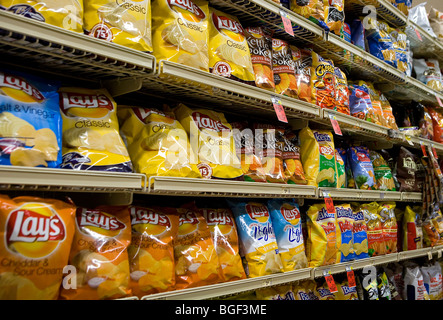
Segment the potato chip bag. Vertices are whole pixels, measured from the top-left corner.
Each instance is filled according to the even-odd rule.
[[[301,159],[308,185],[319,187],[337,187],[336,172],[336,163],[334,143],[332,133],[328,131],[318,130],[312,130],[308,127],[306,127],[301,130],[299,134]]]
[[[280,285],[258,289],[255,291],[257,299],[262,300],[295,300],[292,285],[290,284],[283,284],[285,285]]]
[[[86,34],[96,38],[115,43],[140,51],[152,52],[151,23],[151,0],[142,0],[135,2],[121,2],[106,0],[83,0],[84,6],[84,27]]]
[[[58,168],[62,160],[62,144],[61,140],[62,126],[62,119],[60,115],[59,105],[58,84],[52,81],[48,81],[37,77],[18,72],[0,71],[0,165]]]
[[[384,118],[386,122],[386,126],[391,129],[398,130],[398,128],[395,117],[394,117],[392,108],[389,101],[381,92],[382,91],[378,91],[378,96],[379,94],[382,109],[383,113],[383,118]]]
[[[193,152],[191,156],[193,156],[191,163],[196,163],[199,170],[203,178],[219,178],[230,179],[240,177],[243,173],[240,161],[237,156],[235,146],[232,127],[227,121],[223,113],[205,109],[191,109],[180,103],[174,112],[177,119],[188,134]]]
[[[337,243],[338,248],[337,257],[337,263],[346,262],[351,261],[355,259],[355,250],[353,247],[353,237],[354,217],[354,213],[350,205],[351,204],[339,204],[335,205],[336,215],[336,220],[338,232],[339,238],[338,236]]]
[[[378,190],[385,191],[396,191],[395,185],[391,170],[387,163],[383,157],[380,153],[370,149],[369,154],[374,170],[375,179],[376,185]]]
[[[90,170],[132,172],[132,163],[125,145],[119,133],[119,126],[115,101],[106,89],[92,89],[69,87],[60,88],[60,109],[63,121],[63,157],[61,168],[79,170]]]
[[[367,88],[356,84],[350,84],[349,87],[350,93],[349,100],[349,104],[350,112],[351,116],[371,122],[375,122],[374,112],[373,111],[371,99]]]
[[[283,272],[306,268],[308,263],[306,257],[301,224],[301,218],[298,204],[296,203],[294,199],[272,199],[268,201],[267,206],[269,210],[274,230],[279,252],[283,266]]]
[[[130,280],[129,284],[133,295],[141,298],[146,295],[154,293],[169,291],[175,289],[175,272],[174,251],[173,242],[177,235],[178,229],[178,215],[175,208],[148,206],[144,207],[136,206],[130,206],[129,210],[131,219],[132,235],[131,242],[128,248],[128,252],[130,272]]]
[[[289,45],[286,41],[280,39],[272,38],[272,52],[273,70],[275,85],[275,92],[280,94],[294,98],[298,98],[297,89],[297,82],[295,76],[295,68],[293,59],[291,49]]]
[[[402,221],[403,231],[403,242],[402,247],[404,251],[419,249],[423,248],[423,235],[421,218],[421,214],[422,206],[413,206],[407,205],[405,209]]]
[[[392,28],[388,28],[388,31],[392,40],[395,54],[395,57],[397,65],[397,69],[402,72],[409,75],[412,70],[409,70],[410,66],[408,62],[408,56],[410,53],[408,47],[408,39],[406,33],[399,29]]]
[[[42,1],[24,0],[0,0],[0,5],[1,9],[30,18],[72,31],[83,33],[83,0],[46,0]]]
[[[179,221],[178,234],[174,242],[175,269],[176,279],[176,290],[202,286],[217,283],[223,281],[223,276],[216,250],[216,248],[212,239],[211,232],[204,217],[194,205],[186,205],[177,209],[179,216]]]
[[[380,300],[391,300],[391,298],[392,298],[390,289],[387,275],[385,271],[381,268],[380,267],[377,271],[377,285],[379,293],[379,296]]]
[[[210,230],[222,272],[223,277],[223,281],[231,281],[247,278],[244,270],[239,252],[239,243],[237,231],[233,215],[230,209],[224,208],[199,208],[199,210],[203,215]]]
[[[336,150],[341,157],[345,167],[346,176],[346,180],[345,187],[348,188],[355,188],[355,181],[353,177],[352,170],[348,157],[348,154],[346,148],[342,148],[338,147],[340,148],[336,148]]]
[[[443,114],[440,109],[434,108],[429,107],[428,110],[432,118],[433,132],[433,137],[435,142],[443,143]]]
[[[403,295],[404,300],[430,300],[429,295],[424,285],[424,281],[422,273],[419,266],[411,262],[411,263],[406,265],[404,269],[404,281],[405,285]]]
[[[251,59],[255,77],[255,84],[257,87],[272,91],[274,91],[275,87],[273,69],[272,54],[273,50],[272,45],[272,35],[269,29],[259,27],[246,27],[245,32],[250,51]]]
[[[329,213],[327,212],[325,203],[318,203],[310,206],[307,212],[307,226],[308,236],[306,242],[306,253],[309,263],[309,267],[317,267],[326,265],[335,264],[337,259],[337,254],[339,249],[338,245],[340,240],[337,239],[339,230],[336,223],[336,213]]]
[[[165,60],[196,68],[205,71],[209,71],[208,36],[209,38],[209,11],[208,2],[204,0],[191,0],[187,1],[173,0],[156,0],[152,2],[152,25],[153,53],[157,60]]]
[[[181,124],[172,113],[164,112],[155,108],[129,107],[120,106],[118,110],[118,116],[121,127],[120,132],[125,139],[135,172],[141,173],[145,174],[148,178],[152,176],[170,176],[196,178],[201,178],[200,172],[195,164],[191,162],[191,152],[189,140],[187,133]]]
[[[379,206],[377,202],[373,202],[369,203],[365,203],[361,204],[358,210],[363,213],[367,228],[368,248],[368,253],[370,257],[382,255],[386,254],[387,250],[385,242],[385,238],[383,232],[383,225],[381,219],[381,217],[378,212],[378,208]]]
[[[352,170],[356,185],[357,189],[370,190],[376,190],[377,186],[375,182],[375,175],[373,166],[370,157],[368,148],[364,146],[356,146],[348,148],[348,158],[350,162]]]
[[[250,51],[245,31],[237,18],[210,7],[209,32],[209,71],[215,74],[249,84],[255,84],[255,79],[254,70],[252,65]]]
[[[100,206],[94,209],[78,207],[76,213],[76,229],[69,256],[69,264],[76,268],[76,288],[61,288],[60,298],[70,300],[97,300],[121,298],[132,294],[129,286],[130,272],[127,248],[131,241],[131,235],[130,218],[127,206]]]
[[[334,68],[335,72],[335,76],[337,81],[336,93],[337,111],[338,111],[344,114],[350,115],[349,101],[349,97],[350,93],[348,87],[346,74],[345,74],[340,68],[336,67]]]
[[[288,130],[284,130],[286,131],[282,134],[282,138],[284,142],[284,147],[282,157],[284,166],[285,176],[288,184],[308,184],[304,174],[303,167],[300,157],[300,148],[296,145],[297,135],[293,132]]]
[[[0,254],[1,258],[0,271],[0,300],[54,300],[58,298],[59,290],[63,279],[63,270],[68,263],[70,246],[74,236],[75,220],[75,205],[59,200],[36,197],[22,196],[11,198],[6,195],[0,195]]]
[[[383,231],[384,240],[386,248],[386,254],[393,253],[397,253],[397,237],[398,227],[397,220],[395,215],[395,211],[396,203],[394,202],[383,202],[379,204],[378,212],[379,216],[380,214]]]
[[[315,281],[311,280],[303,280],[295,283],[292,288],[295,300],[304,300],[302,301],[311,300],[320,300],[320,298],[317,292],[317,286]]]
[[[353,218],[354,219],[353,224],[353,245],[354,255],[355,259],[364,259],[369,257],[368,250],[368,240],[367,227],[363,211],[359,207],[359,203],[355,204],[351,204],[354,213]]]
[[[366,28],[365,36],[368,47],[368,51],[374,56],[385,62],[390,65],[396,68],[397,66],[397,62],[393,43],[389,33],[389,27],[386,22],[368,17],[365,21],[370,28]]]
[[[430,300],[441,300],[443,295],[442,280],[442,270],[439,262],[437,261],[428,263],[420,268],[423,276],[425,288],[427,289],[429,296]]]
[[[335,293],[336,300],[359,300],[356,287],[350,287],[347,279],[345,277],[345,279],[341,281],[337,281],[336,284],[338,292]]]
[[[229,199],[227,202],[231,209],[234,215],[240,241],[240,254],[242,257],[246,275],[251,278],[277,273],[283,272],[283,265],[278,250],[278,246],[269,211],[266,205],[260,202],[238,199]]]
[[[310,20],[320,26],[326,30],[330,30],[326,23],[327,15],[328,17],[329,4],[329,0],[290,0],[290,6],[291,10],[298,14]]]
[[[337,110],[336,101],[337,80],[335,74],[335,69],[333,61],[324,59],[318,54],[313,52],[312,52],[311,91],[312,92],[311,101],[321,108],[325,108],[333,110]]]
[[[367,110],[368,112],[366,116],[366,120],[386,127],[387,125],[384,115],[380,98],[372,83],[359,80],[358,85],[364,88],[369,95],[371,100],[371,103]]]
[[[331,293],[328,286],[326,282],[325,281],[323,282],[317,282],[315,294],[319,297],[319,300],[336,300],[334,293]]]
[[[337,188],[346,188],[346,172],[345,163],[341,155],[340,154],[337,149],[335,150],[336,164],[337,184]]]
[[[341,30],[343,29],[345,17],[344,8],[345,4],[345,0],[328,0],[329,4],[329,7],[327,11],[326,22],[327,25],[329,29],[329,31],[339,36],[341,35]]]
[[[305,101],[310,103],[312,94],[310,82],[311,78],[312,56],[312,49],[308,48],[299,49],[293,45],[290,45],[293,61],[294,61],[295,75],[297,86],[297,95],[299,100]]]

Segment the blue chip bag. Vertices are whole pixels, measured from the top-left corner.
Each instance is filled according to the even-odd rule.
[[[354,19],[351,24],[350,26],[351,32],[351,43],[355,45],[363,50],[365,50],[365,29],[361,20],[359,19]]]
[[[341,245],[339,245],[337,253],[337,263],[346,262],[354,260],[355,258],[353,247],[353,234],[354,214],[350,204],[339,204],[335,205],[337,226],[340,233],[340,237],[338,237],[337,242]]]
[[[367,227],[363,211],[359,209],[359,204],[354,204],[356,206],[352,205],[354,214],[353,216],[354,220],[353,229],[353,242],[354,256],[356,260],[361,259],[369,258],[368,250],[368,244]]]
[[[353,175],[357,189],[370,190],[376,190],[375,175],[373,166],[370,157],[368,148],[363,146],[357,146],[348,148],[348,159],[351,165]]]
[[[360,119],[367,120],[368,115],[372,107],[372,102],[370,97],[369,92],[367,87],[354,84],[348,86],[350,94],[349,97],[349,101],[350,115]]]
[[[306,257],[301,224],[301,217],[298,204],[296,203],[294,199],[273,199],[268,201],[268,208],[270,212],[272,223],[275,233],[280,256],[283,264],[284,272],[307,267],[308,262]]]
[[[368,46],[368,51],[374,56],[394,67],[397,68],[397,62],[396,58],[395,49],[389,32],[390,28],[385,22],[377,21],[370,18],[367,20],[371,23],[371,28],[366,30],[366,39]]]
[[[62,160],[61,148],[62,122],[59,105],[58,83],[20,72],[5,70],[0,70],[0,165],[58,168]]]

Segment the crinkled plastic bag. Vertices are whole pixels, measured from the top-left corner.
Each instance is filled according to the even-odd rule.
[[[376,190],[377,186],[375,181],[375,177],[374,170],[370,157],[368,148],[363,146],[356,146],[348,148],[348,158],[350,162],[357,189],[372,190]]]
[[[440,69],[438,60],[434,59],[413,59],[413,65],[417,80],[418,80],[425,84],[431,88],[437,91],[442,91],[443,89],[442,75]]]
[[[335,204],[336,220],[338,233],[337,244],[338,250],[337,255],[337,259],[336,263],[348,262],[355,259],[355,253],[353,241],[353,235],[354,213],[352,208],[350,204]]]
[[[285,95],[294,98],[298,98],[297,87],[297,83],[295,73],[295,68],[292,54],[291,49],[288,42],[278,39],[274,38],[272,39],[273,55],[273,70],[275,85],[275,92],[279,94]]]
[[[373,18],[368,18],[367,21],[370,24],[371,28],[367,29],[365,35],[368,46],[368,49],[371,54],[376,57],[390,65],[396,68],[397,64],[395,52],[393,43],[389,33],[389,27],[387,23],[382,21],[371,19]]]
[[[335,74],[335,69],[334,64],[332,60],[326,60],[316,53],[312,52],[311,91],[312,95],[311,97],[311,101],[321,108],[325,108],[333,110],[337,110],[336,101],[337,80]]]

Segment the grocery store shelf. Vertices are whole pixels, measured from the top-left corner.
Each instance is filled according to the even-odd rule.
[[[351,189],[339,188],[318,188],[318,198],[324,198],[325,194],[330,196],[335,200],[344,200],[367,201],[374,201],[378,200],[393,201],[402,201],[402,196],[401,192],[390,191],[368,190]]]
[[[429,33],[412,21],[408,21],[408,25],[405,29],[412,50],[415,58],[431,58],[439,60],[440,64],[443,63],[443,44],[434,37],[432,37]]]
[[[345,4],[345,10],[347,15],[352,15],[356,17],[364,16],[363,9],[366,6],[373,6],[376,10],[377,15],[387,22],[388,20],[392,26],[399,27],[404,27],[407,23],[407,18],[405,14],[404,14],[390,3],[389,0],[347,0]]]
[[[401,201],[408,202],[419,202],[423,201],[423,194],[420,192],[402,192],[402,197]]]

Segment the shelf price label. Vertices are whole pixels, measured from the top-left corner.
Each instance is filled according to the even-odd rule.
[[[332,275],[330,271],[331,270],[324,270],[323,273],[325,279],[329,289],[331,293],[335,293],[339,291],[338,290],[336,284]]]
[[[331,124],[334,130],[335,134],[342,136],[342,132],[338,122],[335,115],[328,113],[329,119],[330,117]]]
[[[335,207],[333,203],[333,200],[330,194],[331,193],[324,192],[323,194],[325,202],[327,212],[331,214],[334,213],[335,213]]]
[[[271,95],[271,100],[273,104],[278,120],[282,122],[288,123],[288,121],[283,107],[281,101],[277,96]]]
[[[420,141],[420,145],[423,153],[423,156],[426,157],[428,156],[426,151],[426,147],[423,142],[424,141]]]
[[[405,134],[405,140],[412,146],[414,146],[414,142],[413,144],[411,137],[409,135]]]
[[[438,103],[440,107],[443,107],[443,104],[439,96],[436,94],[435,96]]]
[[[418,29],[415,29],[415,30],[417,37],[419,40],[420,41],[422,42],[423,40],[421,35]]]
[[[348,286],[351,287],[356,287],[355,276],[351,266],[347,266],[346,269],[348,282]]]
[[[293,28],[292,23],[289,18],[289,16],[287,12],[283,10],[280,10],[280,14],[282,19],[284,28],[286,32],[292,36],[294,36]]]

